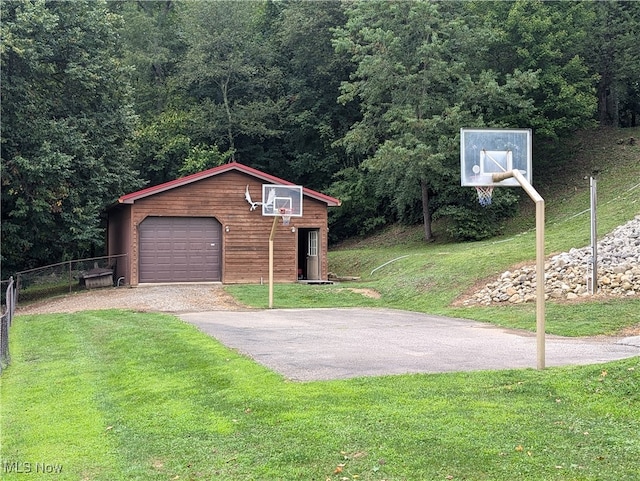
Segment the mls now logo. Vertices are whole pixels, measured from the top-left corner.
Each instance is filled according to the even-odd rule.
[[[30,462],[16,462],[2,461],[1,471],[5,473],[28,474],[58,474],[62,473],[62,465],[39,462],[34,463]]]

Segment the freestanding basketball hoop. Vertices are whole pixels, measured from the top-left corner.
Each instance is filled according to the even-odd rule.
[[[269,308],[273,308],[273,274],[274,268],[273,255],[275,234],[279,218],[281,217],[283,221],[283,225],[288,226],[292,217],[302,217],[303,195],[303,186],[293,185],[263,184],[262,189],[262,216],[271,216],[274,218],[269,239]]]
[[[544,252],[544,226],[545,212],[544,201],[531,184],[532,152],[532,135],[530,129],[461,129],[460,139],[461,151],[461,185],[476,187],[480,204],[485,207],[491,204],[493,189],[497,186],[521,186],[536,204],[536,324],[537,346],[537,369],[545,369],[545,289]]]
[[[520,186],[515,178],[508,178],[498,182],[494,181],[493,175],[515,170],[519,170],[525,177],[530,184],[531,180],[532,160],[531,129],[461,129],[460,143],[461,147],[461,185],[475,187],[479,202],[484,207],[491,205],[494,186]]]

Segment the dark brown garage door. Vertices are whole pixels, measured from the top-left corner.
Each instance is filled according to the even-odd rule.
[[[178,282],[221,281],[221,225],[215,218],[183,217],[147,217],[139,226],[139,282]]]

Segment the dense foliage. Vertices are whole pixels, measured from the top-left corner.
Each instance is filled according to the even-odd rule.
[[[477,239],[495,235],[504,217],[512,214],[518,195],[511,189],[498,189],[490,209],[479,208],[473,189],[459,187],[458,135],[461,127],[506,127],[533,128],[536,151],[552,148],[575,130],[593,125],[636,126],[640,103],[640,2],[545,2],[532,0],[511,2],[347,1],[174,1],[134,2],[16,0],[2,2],[2,273],[102,251],[104,240],[101,212],[119,196],[145,183],[156,184],[233,159],[343,199],[343,207],[331,211],[331,240],[366,234],[390,222],[425,223],[425,239],[433,238],[431,219],[443,219],[450,235],[458,239]],[[534,155],[534,172],[542,160]]]
[[[101,215],[106,205],[121,193],[141,185],[130,165],[130,152],[127,142],[133,137],[134,117],[118,31],[122,28],[123,18],[106,11],[105,4],[88,0],[69,2],[2,2],[2,246],[3,274],[10,269],[26,268],[63,259],[101,253],[104,237]]]

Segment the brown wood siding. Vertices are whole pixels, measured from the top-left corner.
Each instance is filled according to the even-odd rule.
[[[130,273],[130,283],[136,285],[139,281],[138,263],[139,247],[138,225],[148,216],[214,217],[222,224],[222,283],[253,283],[268,282],[268,243],[273,217],[262,217],[260,207],[250,212],[250,206],[245,199],[245,189],[248,184],[253,202],[261,200],[262,182],[252,176],[236,171],[229,171],[135,201],[131,206]],[[298,228],[320,228],[321,277],[327,279],[327,208],[326,203],[304,196],[303,217],[291,219],[290,226],[284,227],[279,218],[274,243],[274,282],[297,282],[297,242]]]
[[[129,254],[125,257],[121,257],[117,258],[114,276],[116,280],[123,277],[125,285],[130,283],[130,271],[129,267],[130,259],[130,238],[131,240],[130,224],[131,210],[129,205],[121,205],[109,211],[108,222],[107,255],[111,256],[123,254]]]

